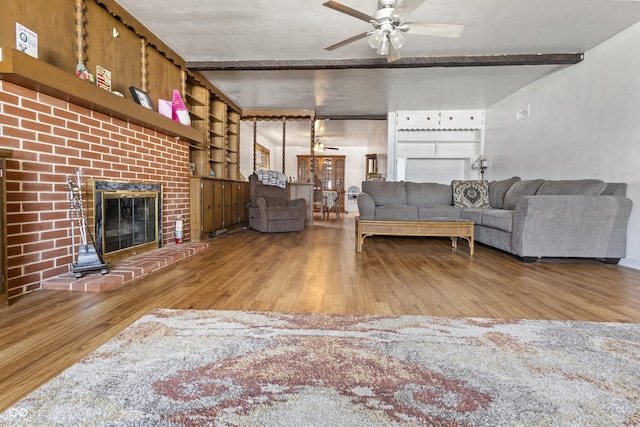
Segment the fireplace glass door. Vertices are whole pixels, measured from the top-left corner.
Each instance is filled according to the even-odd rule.
[[[150,244],[157,245],[158,234],[157,229],[157,198],[155,193],[123,193],[114,194],[104,193],[103,214],[104,231],[103,235],[104,253],[107,254],[142,245]]]

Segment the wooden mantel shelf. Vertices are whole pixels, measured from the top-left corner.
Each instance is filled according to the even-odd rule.
[[[21,52],[12,48],[0,48],[0,79],[40,92],[118,119],[166,134],[173,137],[177,137],[193,144],[200,145],[205,141],[202,131],[181,124],[137,104],[129,99],[122,98],[81,79],[70,73]]]

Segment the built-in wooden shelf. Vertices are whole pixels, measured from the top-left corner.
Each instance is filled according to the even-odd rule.
[[[181,124],[142,106],[129,99],[123,98],[98,87],[90,82],[81,79],[70,73],[21,52],[12,48],[0,48],[0,79],[49,95],[115,118],[185,140],[190,143],[203,145],[204,137],[202,131]]]

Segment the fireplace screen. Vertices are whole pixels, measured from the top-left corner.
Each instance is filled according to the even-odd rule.
[[[111,194],[105,193],[103,205],[104,231],[103,237],[105,254],[153,242],[157,243],[157,220],[156,195],[143,193],[129,194]]]
[[[133,182],[99,181],[91,181],[90,189],[94,203],[93,208],[89,213],[90,223],[95,229],[96,248],[102,252],[106,260],[113,261],[131,255],[154,249],[162,246],[162,189],[160,184]]]

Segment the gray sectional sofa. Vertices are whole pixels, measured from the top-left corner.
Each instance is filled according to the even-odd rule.
[[[517,177],[507,179],[498,181],[453,181],[450,185],[435,183],[364,181],[357,201],[360,218],[368,220],[425,221],[435,217],[464,218],[475,222],[474,237],[476,241],[510,253],[527,262],[531,262],[543,257],[572,257],[601,259],[607,263],[617,264],[626,254],[627,225],[632,206],[631,200],[626,197],[626,183],[607,183],[597,179],[563,180],[556,181],[539,179],[523,180]]]

